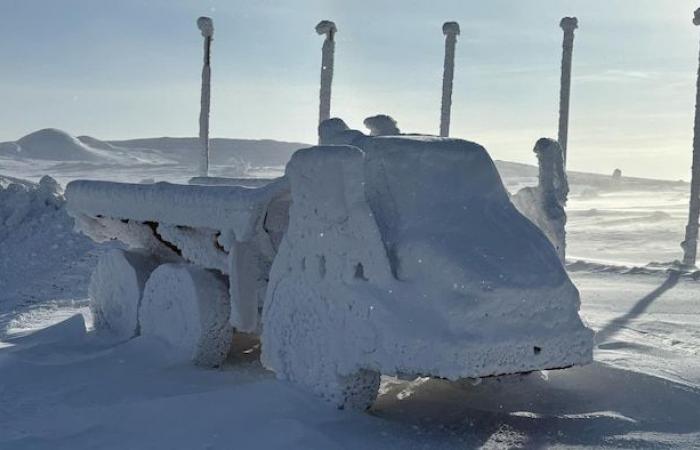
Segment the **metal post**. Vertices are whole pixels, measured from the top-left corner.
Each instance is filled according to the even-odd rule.
[[[445,49],[442,92],[440,130],[440,136],[445,137],[449,136],[451,114],[452,96],[454,73],[455,52],[457,37],[460,33],[460,28],[458,22],[445,22],[443,25],[443,33],[445,36]]]
[[[562,150],[564,163],[565,167],[567,160],[568,128],[569,121],[570,95],[572,59],[574,35],[574,30],[578,28],[578,21],[576,17],[563,17],[560,22],[560,26],[563,30],[563,48],[561,68],[560,102],[559,109],[559,118],[558,141]]]

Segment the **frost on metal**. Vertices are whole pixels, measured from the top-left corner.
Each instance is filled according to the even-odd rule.
[[[159,338],[167,342],[178,357],[190,360],[199,365],[213,367],[221,365],[231,348],[233,330],[228,321],[230,310],[226,281],[221,276],[193,265],[173,264],[163,264],[157,268],[149,278],[145,285],[141,313],[141,335]]]
[[[560,94],[559,115],[558,141],[562,149],[564,164],[566,164],[567,158],[570,99],[571,77],[574,34],[574,30],[578,28],[578,19],[575,17],[563,17],[560,22],[560,26],[563,31],[562,56],[561,69]]]
[[[440,136],[444,137],[449,136],[450,123],[451,117],[452,96],[454,73],[454,68],[455,52],[457,37],[460,33],[460,28],[458,22],[445,22],[442,29],[445,36],[445,49],[442,88],[440,131]]]
[[[591,361],[592,333],[578,317],[579,296],[546,236],[515,210],[485,149],[463,140],[405,136],[360,139],[363,148],[340,145],[315,147],[298,151],[287,166],[292,195],[289,226],[273,264],[263,315],[263,362],[281,378],[291,380],[342,407],[370,404],[379,374],[431,375],[452,379],[485,376],[583,364]]]
[[[231,329],[261,334],[263,363],[283,379],[291,380],[340,407],[366,408],[376,397],[380,374],[436,376],[454,380],[566,367],[591,361],[592,333],[578,317],[579,297],[548,237],[515,209],[486,150],[473,142],[429,136],[401,135],[370,136],[349,128],[340,118],[321,122],[318,135],[326,145],[298,150],[288,164],[285,176],[257,188],[223,185],[128,184],[81,181],[69,183],[66,192],[69,210],[86,233],[98,240],[116,238],[156,259],[158,265],[145,282],[138,319],[141,334],[161,337],[180,354],[207,366],[220,364],[230,343]],[[541,165],[542,198],[560,200],[566,189],[559,154],[546,139],[537,144]],[[104,284],[109,288],[128,284],[131,304],[137,303],[141,286],[135,264],[120,262],[128,276]]]
[[[315,29],[318,34],[326,36],[322,48],[322,59],[320,80],[319,123],[330,118],[331,92],[334,68],[335,40],[335,36],[337,28],[334,22],[327,20],[323,20],[316,25]]]
[[[203,37],[203,61],[199,126],[199,135],[201,150],[199,169],[199,175],[205,177],[208,175],[209,165],[209,122],[211,95],[211,46],[214,30],[212,18],[202,16],[198,18],[197,25],[200,30]]]
[[[567,218],[565,208],[569,190],[561,149],[558,143],[552,139],[542,138],[537,141],[534,150],[538,158],[539,172],[539,181],[537,187],[529,187],[522,189],[512,197],[513,202],[522,213],[543,231],[555,248],[563,264],[565,260],[566,248],[566,233],[565,229]]]
[[[159,265],[158,260],[146,252],[140,251],[127,251],[115,249],[102,256],[99,261],[96,268],[91,277],[88,292],[91,300],[90,307],[93,314],[95,328],[99,331],[107,331],[116,336],[123,339],[128,339],[140,334],[140,326],[139,313],[145,284],[152,271]]]
[[[696,263],[698,242],[698,235],[700,216],[700,69],[699,67],[697,79],[694,132],[691,185],[690,194],[688,221],[685,232],[685,238],[681,245],[684,251],[683,265],[687,267],[694,267]],[[700,8],[695,11],[693,22],[696,25],[700,25]]]
[[[231,311],[230,322],[238,331],[253,332],[259,329],[258,317],[267,285],[267,276],[286,225],[289,201],[288,182],[284,177],[260,187],[180,185],[161,183],[147,185],[92,181],[76,181],[69,183],[66,192],[70,213],[76,220],[76,227],[94,240],[100,242],[116,239],[126,243],[131,249],[143,249],[163,262],[179,263],[188,262],[226,275],[230,278]]]

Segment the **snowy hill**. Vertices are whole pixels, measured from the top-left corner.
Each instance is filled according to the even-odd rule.
[[[58,161],[102,161],[107,160],[108,156],[89,146],[62,130],[50,128],[37,131],[27,135],[14,142],[8,142],[0,144],[0,155],[22,159],[32,159]]]
[[[283,166],[290,158],[293,153],[300,148],[306,147],[310,144],[269,140],[234,139],[228,138],[213,138],[210,142],[210,163],[223,165],[234,163],[243,163],[252,167],[273,166]],[[112,141],[107,142],[112,145],[135,150],[149,149],[156,150],[182,161],[194,161],[198,156],[199,143],[198,138],[190,137],[162,137]]]

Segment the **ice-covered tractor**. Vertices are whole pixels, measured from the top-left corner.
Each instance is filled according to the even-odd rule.
[[[592,333],[579,319],[579,296],[555,249],[542,231],[515,209],[485,148],[465,140],[422,136],[369,136],[329,124],[321,134],[322,145],[296,151],[282,177],[256,187],[216,185],[132,184],[79,180],[69,184],[65,195],[79,229],[97,241],[119,239],[130,248],[107,253],[98,263],[90,288],[96,328],[110,329],[124,336],[151,335],[163,338],[186,356],[205,366],[221,364],[230,348],[234,330],[260,335],[262,363],[282,378],[300,385],[341,407],[367,407],[376,397],[380,375],[429,376],[451,379],[474,378],[569,367],[592,361]]]

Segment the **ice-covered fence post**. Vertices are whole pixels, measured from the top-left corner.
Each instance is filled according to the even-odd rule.
[[[559,116],[558,141],[562,150],[564,163],[566,166],[567,156],[568,128],[569,118],[570,92],[572,59],[574,35],[574,30],[578,28],[578,21],[576,17],[563,17],[560,22],[560,26],[563,30],[563,48],[561,68],[561,80],[560,93]]]
[[[442,29],[445,36],[445,48],[444,65],[442,89],[441,114],[440,127],[440,136],[445,137],[449,136],[450,120],[452,100],[452,95],[454,72],[455,49],[458,35],[460,34],[460,28],[458,22],[445,22]]]
[[[554,245],[562,262],[565,263],[565,252],[566,244],[565,235],[566,215],[565,208],[569,190],[567,177],[564,167],[562,150],[558,142],[551,139],[541,138],[536,143],[534,150],[538,158],[539,174],[539,189],[543,208],[550,225],[546,233]]]
[[[201,154],[199,164],[199,176],[208,177],[209,161],[209,124],[210,102],[210,90],[211,74],[210,59],[211,43],[213,39],[213,22],[210,17],[198,17],[197,24],[204,38],[204,51],[202,75],[201,100],[201,105],[199,121],[199,136],[201,147]]]
[[[688,267],[693,267],[696,263],[698,234],[700,215],[700,68],[699,66],[696,90],[696,96],[694,128],[692,170],[690,196],[689,205],[689,216],[686,228],[685,238],[681,245],[684,251],[683,264]],[[696,25],[700,25],[700,7],[695,11],[693,22]]]
[[[337,28],[333,21],[323,20],[317,24],[315,30],[320,35],[325,35],[325,38],[322,49],[322,58],[320,82],[321,82],[320,89],[319,124],[330,117],[331,90],[334,67],[334,62],[335,42],[334,38]]]

